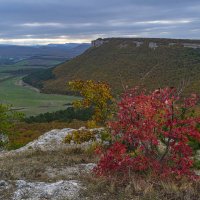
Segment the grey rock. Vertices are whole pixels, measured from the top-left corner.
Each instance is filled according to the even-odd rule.
[[[143,42],[136,41],[132,42],[137,46],[135,47],[139,47],[144,44],[143,43]]]
[[[66,199],[73,200],[78,199],[78,193],[81,188],[80,182],[72,180],[68,181],[60,181],[55,183],[35,182],[27,182],[23,180],[19,180],[17,181],[16,182],[16,187],[17,187],[16,191],[15,191],[12,199],[15,200],[40,200],[44,199],[53,200],[59,200]]]

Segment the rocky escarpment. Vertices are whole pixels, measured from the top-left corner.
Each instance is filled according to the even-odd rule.
[[[164,47],[170,46],[168,47],[175,46],[181,46],[187,48],[198,49],[200,48],[200,44],[199,41],[181,40],[173,40],[176,42],[171,42],[171,40],[167,41],[167,39],[164,39],[163,42],[161,38],[159,42],[159,39],[148,39],[148,41],[145,41],[144,38],[135,38],[135,41],[134,39],[133,43],[136,47],[140,47],[145,44],[145,42],[149,43],[147,45],[150,49],[154,49],[161,46],[161,47],[166,46]],[[107,43],[113,39],[113,38],[111,39],[107,38],[103,39],[101,38],[96,39],[98,40],[94,40],[91,42],[91,46],[94,47],[99,47],[104,44]],[[122,43],[121,45],[120,43],[120,47],[127,47],[129,43],[129,41]]]

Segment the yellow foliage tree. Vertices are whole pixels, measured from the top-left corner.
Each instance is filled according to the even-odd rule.
[[[112,117],[112,111],[114,100],[114,99],[111,93],[111,89],[107,83],[101,82],[96,82],[92,80],[82,81],[84,80],[77,80],[69,82],[70,89],[75,92],[79,92],[80,94],[83,98],[82,100],[78,100],[74,102],[74,107],[79,108],[84,107],[82,108],[93,107],[94,109],[94,113],[93,120],[98,124],[104,125],[107,120]]]

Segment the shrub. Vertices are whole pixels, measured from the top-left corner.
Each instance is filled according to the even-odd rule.
[[[87,121],[87,128],[91,129],[96,128],[98,127],[95,121],[94,120],[91,120]]]
[[[198,98],[194,93],[190,98],[186,98],[181,101],[177,91],[173,88],[157,89],[153,93],[148,93],[144,90],[132,89],[126,92],[122,97],[119,107],[118,115],[116,120],[109,123],[112,135],[112,145],[105,150],[102,149],[98,151],[101,155],[98,165],[95,169],[95,171],[98,175],[105,176],[113,176],[113,174],[123,174],[127,175],[131,172],[146,173],[150,173],[164,177],[171,177],[179,178],[183,176],[195,177],[191,169],[193,165],[192,154],[193,156],[192,148],[188,145],[191,138],[200,141],[200,133],[197,126],[200,121],[200,118],[191,113],[191,108],[196,105]]]
[[[76,130],[72,132],[73,133],[67,135],[65,139],[65,143],[69,143],[73,142],[77,144],[80,144],[85,142],[94,141],[96,140],[95,134],[94,132],[89,130],[84,130],[85,129],[81,130]]]

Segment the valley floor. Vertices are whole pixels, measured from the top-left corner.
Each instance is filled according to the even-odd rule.
[[[9,104],[13,105],[13,108],[26,114],[29,116],[32,115],[36,115],[41,113],[57,111],[58,110],[66,109],[66,105],[67,103],[71,103],[76,97],[64,95],[60,95],[46,94],[40,93],[31,87],[25,87],[21,84],[22,78],[23,77],[11,77],[1,82],[0,87],[0,103]]]

